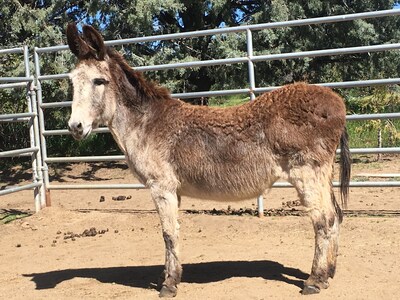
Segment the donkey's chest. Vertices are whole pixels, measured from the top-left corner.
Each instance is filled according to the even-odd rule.
[[[177,188],[178,182],[174,168],[169,160],[165,148],[149,143],[141,143],[127,147],[126,158],[130,169],[143,185],[150,187],[152,183],[156,182],[170,187]]]

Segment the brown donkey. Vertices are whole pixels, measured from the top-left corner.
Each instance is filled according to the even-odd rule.
[[[103,37],[91,26],[84,26],[81,36],[75,24],[69,24],[67,30],[69,49],[79,58],[76,67],[70,74],[74,88],[72,110],[68,126],[75,139],[80,140],[85,138],[100,124],[107,125],[125,156],[130,168],[140,181],[148,187],[160,217],[166,249],[165,268],[163,275],[160,296],[171,297],[176,295],[182,272],[179,256],[179,235],[178,208],[181,195],[226,201],[255,197],[267,190],[280,178],[289,181],[296,189],[303,204],[309,211],[315,231],[315,253],[310,276],[304,284],[303,294],[317,293],[328,286],[328,277],[334,277],[338,247],[339,228],[342,218],[341,210],[335,199],[331,182],[336,148],[341,144],[341,201],[346,205],[350,172],[350,158],[345,123],[345,107],[342,99],[328,88],[304,84],[293,84],[265,94],[244,105],[228,108],[216,108],[193,106],[172,98],[166,89],[144,79],[141,73],[132,69],[120,54],[104,45]]]

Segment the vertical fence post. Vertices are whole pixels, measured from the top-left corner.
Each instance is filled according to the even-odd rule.
[[[40,68],[39,55],[37,51],[37,47],[35,47],[34,50],[35,79],[36,91],[37,103],[37,107],[39,123],[39,131],[42,159],[42,170],[45,196],[42,200],[42,206],[51,206],[50,192],[48,189],[49,183],[49,179],[48,166],[46,162],[47,156],[47,148],[46,141],[45,137],[43,133],[45,130],[44,114],[42,106],[43,101],[42,100],[42,91],[41,84],[39,79],[40,75]]]
[[[28,92],[30,99],[30,106],[29,111],[36,113],[36,116],[33,117],[29,123],[30,130],[31,134],[31,147],[37,147],[38,151],[32,154],[32,165],[34,180],[34,182],[38,182],[42,184],[34,189],[34,196],[35,208],[36,212],[42,209],[45,197],[43,185],[42,170],[42,164],[40,146],[38,129],[39,130],[37,117],[36,93],[34,83],[30,83],[28,88]]]
[[[250,93],[250,100],[254,100],[255,98],[254,90],[255,88],[255,82],[254,65],[252,60],[253,56],[253,44],[252,33],[250,29],[246,29],[247,52],[248,62],[248,73]]]
[[[260,217],[264,217],[264,213],[263,200],[263,195],[259,195],[257,198],[257,202],[258,216]]]
[[[254,64],[252,60],[253,56],[253,43],[252,32],[250,29],[246,29],[247,52],[248,62],[248,73],[250,93],[250,99],[251,101],[255,99],[254,88],[255,90],[255,79],[254,68]],[[263,217],[264,215],[263,201],[263,197],[264,196],[260,195],[257,197],[258,217]]]
[[[34,188],[34,195],[35,211],[37,212],[43,207],[42,205],[45,196],[44,192],[42,176],[41,174],[42,170],[42,163],[40,147],[39,136],[38,115],[36,101],[36,94],[35,89],[34,82],[29,82],[27,88],[28,112],[36,114],[29,121],[30,144],[31,148],[35,148],[39,149],[35,152],[32,152],[31,158],[32,162],[32,174],[34,183],[39,183],[42,184]],[[31,78],[30,72],[30,68],[29,51],[26,45],[23,48],[24,60],[25,74],[27,78]]]

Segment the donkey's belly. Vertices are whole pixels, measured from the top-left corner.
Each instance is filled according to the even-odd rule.
[[[230,193],[222,190],[204,189],[194,186],[186,185],[179,190],[179,194],[182,196],[187,196],[200,199],[220,201],[238,201],[251,198],[254,198],[263,193],[262,189],[256,192],[252,191],[243,191]]]
[[[211,176],[206,178],[198,178],[195,180],[190,180],[186,179],[181,181],[181,185],[178,193],[183,196],[188,196],[196,198],[225,201],[234,201],[257,197],[257,196],[261,194],[266,190],[270,188],[277,178],[274,176],[264,176],[256,177],[246,176],[246,174],[241,174],[241,176],[224,176],[224,178]]]

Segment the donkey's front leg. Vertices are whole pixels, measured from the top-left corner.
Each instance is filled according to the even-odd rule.
[[[160,297],[174,297],[177,293],[177,285],[181,282],[182,268],[179,259],[179,234],[178,211],[178,200],[176,192],[171,192],[157,185],[153,185],[151,188],[151,193],[161,220],[162,230],[166,248],[165,269],[163,275],[163,280],[160,292]]]

